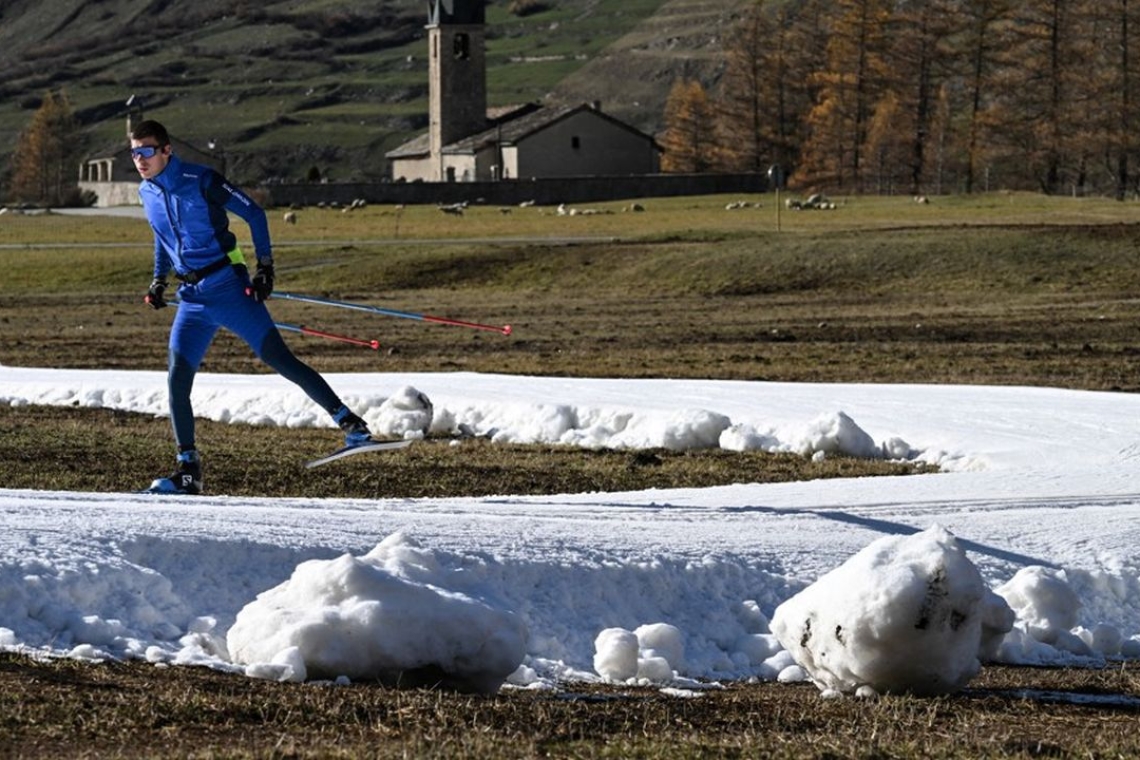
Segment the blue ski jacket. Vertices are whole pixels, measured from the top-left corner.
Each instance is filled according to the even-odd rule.
[[[173,267],[176,274],[183,276],[213,264],[238,250],[235,236],[229,229],[228,211],[243,219],[250,227],[256,257],[259,262],[273,259],[266,215],[262,208],[243,192],[229,183],[223,176],[206,166],[182,162],[176,155],[171,155],[169,162],[162,172],[152,179],[143,179],[139,189],[140,199],[155,237],[154,276],[163,279]]]

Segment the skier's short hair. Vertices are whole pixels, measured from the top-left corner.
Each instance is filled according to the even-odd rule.
[[[170,144],[170,139],[167,130],[164,125],[157,121],[153,120],[143,120],[136,125],[132,130],[131,135],[132,140],[140,141],[147,138],[154,138],[160,147]]]

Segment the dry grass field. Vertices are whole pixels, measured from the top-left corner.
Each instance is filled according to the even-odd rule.
[[[297,351],[323,371],[470,371],[623,377],[697,377],[793,381],[986,383],[1133,390],[1140,283],[1140,248],[1134,207],[1109,201],[997,195],[973,199],[941,199],[922,207],[907,199],[848,199],[833,212],[781,212],[778,232],[773,198],[763,197],[758,208],[725,211],[726,197],[646,200],[644,213],[622,211],[630,204],[598,204],[592,216],[558,216],[553,209],[472,207],[460,218],[431,208],[302,209],[296,225],[284,225],[273,211],[280,289],[352,300],[392,309],[513,327],[512,337],[282,301],[271,303],[277,319],[380,341],[379,353],[312,338],[294,338]],[[165,334],[172,310],[155,313],[140,304],[150,277],[150,238],[145,223],[133,218],[0,216],[0,249],[5,275],[0,285],[0,362],[14,366],[165,368]],[[222,338],[207,358],[207,371],[261,371],[244,345]]]
[[[644,200],[645,212],[624,211],[625,203],[597,204],[594,215],[558,216],[553,209],[472,207],[460,218],[430,208],[301,209],[294,227],[273,213],[279,288],[483,323],[513,325],[511,336],[287,302],[270,302],[276,319],[380,341],[381,351],[290,335],[294,349],[322,371],[468,371],[571,376],[708,378],[826,382],[1015,384],[1132,392],[1139,387],[1140,237],[1137,206],[1102,200],[997,195],[942,199],[921,207],[908,199],[839,199],[836,211],[792,213],[763,196],[757,208],[725,210],[732,197]],[[23,757],[876,757],[1139,757],[1140,680],[1133,665],[1093,671],[986,668],[967,692],[939,699],[822,700],[811,687],[734,683],[685,700],[648,689],[567,684],[559,693],[506,690],[489,698],[358,684],[344,688],[264,683],[202,670],[119,663],[38,662],[12,654],[0,656],[0,756]],[[152,312],[140,302],[150,277],[149,232],[137,218],[0,215],[0,365],[163,370],[169,312]],[[283,467],[270,478],[287,495],[432,496],[712,485],[745,471],[758,480],[904,473],[887,465],[742,455],[564,451],[556,447],[496,447],[478,444],[460,462],[448,445],[418,447],[380,484],[353,475],[352,464],[310,482]],[[71,471],[108,470],[97,490],[121,490],[167,464],[166,422],[98,410],[0,409],[0,475],[7,486],[78,489],[65,471],[48,476],[38,464],[48,450]],[[328,444],[305,433],[216,425],[208,432],[215,446],[273,468],[282,445],[295,447],[298,462]],[[243,344],[221,337],[206,360],[209,372],[261,372]],[[264,481],[236,468],[211,471],[212,482],[232,493],[264,493]]]

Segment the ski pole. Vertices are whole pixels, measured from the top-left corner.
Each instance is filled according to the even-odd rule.
[[[300,333],[307,336],[318,337],[373,349],[379,351],[380,345],[378,340],[366,340],[320,330],[302,325],[296,325],[279,322],[274,322],[275,327],[282,330]],[[169,300],[168,304],[176,308],[182,303],[178,300]],[[145,300],[149,304],[150,302],[149,295]]]
[[[329,332],[307,327],[303,325],[295,325],[286,323],[276,322],[275,324],[278,329],[295,332],[310,336],[323,338],[365,347],[374,350],[379,350],[380,346],[379,341],[375,340],[365,340]]]
[[[510,335],[512,331],[511,325],[497,326],[464,321],[426,314],[402,311],[373,306],[293,293],[274,291],[271,297],[363,311],[384,315],[454,326],[466,327],[474,329],[498,332],[504,335]]]

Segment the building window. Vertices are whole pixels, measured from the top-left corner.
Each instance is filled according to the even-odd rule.
[[[576,150],[580,148],[580,140],[579,136],[571,136],[571,145],[572,149]]]
[[[465,60],[469,58],[470,52],[470,42],[469,35],[465,33],[457,33],[454,38],[453,43],[453,53],[456,60]]]

